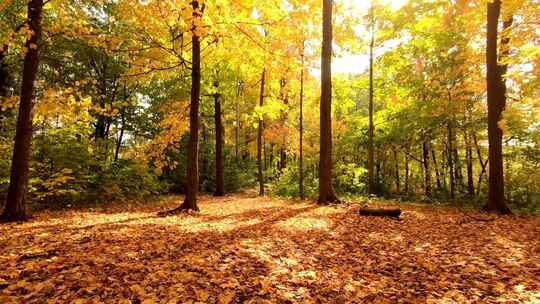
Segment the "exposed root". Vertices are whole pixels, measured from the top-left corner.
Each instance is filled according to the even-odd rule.
[[[195,203],[187,201],[184,201],[180,206],[174,209],[165,211],[158,212],[157,216],[162,217],[164,217],[177,215],[182,214],[188,214],[197,213],[200,211],[198,207],[195,201]]]

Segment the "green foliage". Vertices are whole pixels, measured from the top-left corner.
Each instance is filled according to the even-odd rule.
[[[366,190],[366,186],[365,182],[367,179],[367,169],[358,165],[354,163],[342,163],[340,162],[335,165],[334,173],[335,179],[334,185],[337,192],[347,194],[363,194]]]
[[[279,196],[288,197],[299,197],[299,183],[298,166],[290,166],[282,170],[281,174],[272,184],[273,193]],[[305,197],[312,198],[316,198],[318,194],[318,178],[314,175],[312,170],[305,170],[304,181],[304,185]]]

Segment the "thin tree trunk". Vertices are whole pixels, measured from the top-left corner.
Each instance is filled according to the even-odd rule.
[[[472,136],[475,145],[478,158],[481,168],[481,173],[479,174],[477,186],[477,191],[476,189],[477,194],[480,194],[483,176],[485,175],[486,171],[487,164],[489,160],[489,159],[484,162],[483,159],[480,146],[479,145],[476,134],[473,132]]]
[[[447,150],[449,179],[450,189],[450,198],[453,200],[455,197],[455,177],[453,153],[453,129],[450,121],[447,125],[448,136],[447,140],[448,140]]]
[[[332,89],[332,82],[331,78],[332,74],[331,68],[332,54],[332,0],[323,0],[323,35],[321,65],[321,89],[320,112],[320,155],[319,178],[319,196],[318,201],[321,205],[340,201],[335,194],[332,184],[332,136],[331,113]]]
[[[8,90],[8,85],[10,77],[7,64],[6,64],[5,60],[9,48],[8,45],[3,45],[3,46],[0,50],[0,97],[4,97],[7,96]]]
[[[405,156],[405,194],[409,195],[409,175],[410,177],[409,170],[409,149],[407,146]]]
[[[440,191],[442,188],[440,174],[437,162],[436,154],[434,150],[431,150],[432,157],[435,171],[436,175],[436,179],[437,189]]]
[[[430,162],[429,154],[430,148],[430,140],[426,139],[423,144],[423,157],[424,179],[424,195],[427,197],[431,196],[431,173],[429,164]]]
[[[470,196],[474,196],[475,192],[473,170],[472,148],[471,139],[469,134],[468,134],[465,130],[464,135],[466,146],[466,155],[467,177],[467,191],[469,195]]]
[[[303,120],[303,112],[304,90],[304,41],[302,47],[301,62],[302,62],[300,78],[300,102],[299,125],[299,189],[300,199],[305,199],[304,180],[304,174],[303,151],[303,135],[304,131]]]
[[[239,154],[239,141],[240,133],[239,135],[240,127],[240,104],[239,100],[242,95],[242,82],[238,82],[238,89],[236,102],[235,113],[235,119],[236,123],[235,128],[235,156],[238,160]]]
[[[29,28],[32,33],[27,40],[25,45],[27,50],[24,60],[21,93],[14,146],[11,168],[10,181],[6,204],[2,214],[0,218],[5,221],[19,221],[26,220],[28,216],[27,211],[27,198],[29,165],[31,149],[32,129],[32,112],[35,94],[35,86],[38,74],[40,57],[40,50],[42,27],[42,18],[43,0],[30,0],[28,4],[28,22]]]
[[[117,140],[115,149],[114,162],[117,162],[119,158],[119,154],[121,147],[123,139],[125,127],[125,110],[122,110],[121,115],[121,127],[119,135]]]
[[[215,162],[216,168],[215,167],[216,179],[216,188],[213,196],[224,196],[225,192],[224,185],[224,156],[223,152],[224,138],[224,131],[222,119],[222,113],[221,94],[214,94],[215,110],[215,114],[214,112],[216,139],[215,148],[216,158]]]
[[[503,159],[502,152],[502,139],[503,133],[498,124],[505,107],[506,101],[506,85],[503,77],[507,69],[506,65],[500,66],[498,62],[498,50],[497,46],[498,34],[498,25],[501,7],[501,0],[495,0],[492,2],[488,2],[486,51],[487,71],[488,121],[489,161],[489,186],[488,201],[485,207],[486,210],[505,214],[512,213],[505,203],[504,188]],[[508,38],[501,39],[502,58],[507,51],[503,49],[509,44]],[[504,22],[503,29],[511,27],[512,19]]]
[[[264,195],[264,186],[263,165],[263,161],[262,157],[263,149],[263,118],[259,116],[258,125],[257,148],[257,161],[258,173],[259,191],[259,195],[262,196]],[[259,105],[261,108],[264,104],[265,80],[266,71],[264,67],[261,78],[261,83],[259,101]]]
[[[373,102],[374,93],[373,74],[373,57],[374,41],[375,37],[374,32],[374,20],[373,1],[371,4],[371,33],[369,67],[369,101],[368,108],[369,116],[368,139],[368,194],[375,194],[374,175],[374,124],[373,117],[374,113]]]
[[[398,193],[402,192],[400,190],[400,179],[399,164],[397,148],[393,146],[394,163],[395,169],[394,171],[395,175],[395,179],[396,191]]]
[[[10,76],[8,68],[6,62],[5,64],[5,60],[9,47],[6,43],[0,50],[0,97],[6,97],[8,94],[8,86],[10,80]],[[3,124],[4,112],[0,106],[0,132],[3,128]]]

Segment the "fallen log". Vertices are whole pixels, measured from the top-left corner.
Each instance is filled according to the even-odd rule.
[[[359,214],[363,216],[375,216],[388,217],[399,218],[401,214],[401,210],[399,209],[373,209],[364,207],[359,210]]]

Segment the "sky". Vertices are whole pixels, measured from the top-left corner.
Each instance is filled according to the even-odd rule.
[[[347,54],[333,59],[332,66],[333,73],[349,73],[358,74],[366,70],[368,66],[369,62],[369,57],[366,55],[362,55]],[[366,12],[369,8],[372,2],[368,0],[342,0],[346,3],[349,3],[358,8],[359,12]],[[381,2],[391,4],[394,10],[397,10],[403,6],[408,0],[381,0]]]

